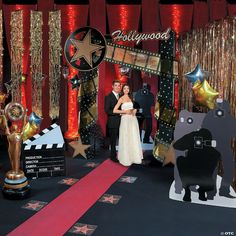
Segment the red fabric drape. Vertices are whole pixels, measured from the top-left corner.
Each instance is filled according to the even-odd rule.
[[[194,1],[194,5],[193,22],[193,26],[194,28],[203,27],[208,23],[209,15],[208,10],[208,6],[206,2]]]
[[[164,30],[169,27],[171,27],[177,34],[177,35],[183,32],[189,31],[191,29],[192,21],[193,9],[193,5],[171,4],[173,5],[160,5],[160,14],[161,26],[162,30]]]
[[[221,19],[227,16],[227,4],[226,0],[208,0],[209,7],[210,13],[210,21],[217,20]]]
[[[231,16],[236,15],[236,5],[230,4],[228,4],[228,15]]]
[[[56,5],[56,10],[61,10],[62,32],[62,47],[64,47],[66,40],[71,33],[77,29],[82,27],[87,26],[88,12],[88,5]],[[65,81],[61,84],[68,88],[66,93],[65,89],[63,93],[67,102],[67,112],[67,132],[63,135],[68,139],[73,139],[78,137],[78,127],[79,129],[78,120],[78,90],[74,89],[73,91],[70,81]],[[72,78],[79,72],[71,67],[70,67],[70,73],[68,79]],[[66,60],[63,54],[63,64],[66,64]],[[65,96],[67,93],[67,97]]]
[[[90,0],[90,23],[91,27],[93,27],[97,29],[104,35],[106,34],[106,1],[104,0]],[[98,123],[101,127],[103,134],[105,134],[106,128],[106,117],[107,119],[104,109],[104,100],[105,86],[107,81],[106,70],[106,62],[103,62],[99,67],[99,71],[98,98],[97,100],[98,104],[98,112],[99,114],[98,119]]]
[[[134,30],[138,31],[139,22],[140,16],[140,9],[141,11],[140,5],[107,5],[107,9],[109,28],[110,34],[115,31],[119,29],[122,30],[126,32],[130,30]],[[114,79],[119,79],[122,83],[126,83],[127,82],[127,78],[123,76],[120,75],[119,65],[109,65],[114,67],[115,71],[115,75],[113,75],[114,77],[108,82],[107,86],[107,91],[110,91],[112,82]],[[134,47],[134,42],[128,42],[130,41],[122,42],[115,42],[118,44],[122,44],[127,46]]]
[[[159,7],[159,3],[155,0],[147,0],[142,2],[142,32],[154,32],[159,31],[160,27],[160,22]],[[143,49],[145,49],[156,53],[158,50],[158,41],[152,40],[148,40],[150,41],[142,41]]]
[[[140,16],[140,9],[141,11],[140,5],[109,5],[108,3],[107,8],[108,19],[109,29],[110,33],[114,32],[115,30],[120,29],[125,31],[134,30],[138,31],[139,22]],[[127,42],[122,42],[123,45],[130,46],[134,46],[134,42],[130,42],[126,41]]]

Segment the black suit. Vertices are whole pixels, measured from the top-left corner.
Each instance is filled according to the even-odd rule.
[[[113,113],[113,110],[118,101],[113,92],[112,92],[106,96],[105,99],[105,112],[107,113],[108,117],[107,123],[107,127],[110,139],[111,151],[111,159],[115,159],[116,157],[116,141],[118,137],[120,122],[120,118],[121,120],[120,114],[117,114]]]

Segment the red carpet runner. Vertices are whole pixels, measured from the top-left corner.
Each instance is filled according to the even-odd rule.
[[[7,235],[13,236],[17,236],[21,235],[28,236],[44,236],[48,235],[52,236],[57,235],[62,235],[69,230],[74,223],[92,206],[123,173],[127,171],[128,168],[120,165],[109,160],[106,160],[94,170],[87,175],[71,187],[65,192],[59,196],[50,203],[44,208],[26,221],[10,233]]]

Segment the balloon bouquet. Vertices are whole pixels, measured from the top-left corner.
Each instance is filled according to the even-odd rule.
[[[212,88],[209,84],[205,78],[208,78],[209,76],[209,72],[206,71],[201,69],[199,64],[197,64],[196,68],[191,72],[186,73],[185,76],[189,82],[193,85],[192,87],[192,91],[194,95],[196,102],[202,105],[206,106],[210,109],[214,109],[216,104],[216,98],[218,97],[219,93]]]
[[[32,112],[28,118],[28,121],[25,126],[24,129],[22,138],[23,140],[24,141],[33,136],[39,131],[41,122],[42,120],[42,118],[41,118],[34,113],[36,112]]]

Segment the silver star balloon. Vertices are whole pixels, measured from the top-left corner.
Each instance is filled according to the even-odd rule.
[[[194,84],[198,81],[203,82],[205,78],[208,78],[209,76],[209,72],[201,69],[200,65],[198,63],[196,67],[193,71],[192,71],[185,74],[185,76],[189,82]]]
[[[4,84],[7,90],[7,94],[9,94],[12,89],[12,81],[11,80],[5,83]]]

